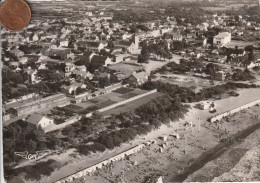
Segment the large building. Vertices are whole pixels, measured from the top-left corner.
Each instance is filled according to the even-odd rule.
[[[22,105],[19,105],[11,108],[15,111],[16,114],[14,115],[20,116],[33,113],[34,112],[58,106],[64,106],[70,103],[66,96],[63,94],[57,94],[48,97],[35,100],[26,103],[22,103]]]
[[[216,46],[220,46],[220,47],[224,46],[229,43],[231,42],[231,33],[227,32],[222,32],[218,34],[219,35],[214,36],[213,40],[213,44]]]

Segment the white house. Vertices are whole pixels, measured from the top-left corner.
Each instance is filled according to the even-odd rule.
[[[213,42],[214,45],[222,47],[231,42],[231,33],[227,32],[222,32],[217,35],[215,37],[214,35]]]
[[[46,127],[54,124],[54,120],[41,115],[36,113],[32,114],[26,119],[26,122],[36,125],[37,127],[41,127],[42,129],[46,128]]]
[[[183,37],[181,34],[176,34],[176,33],[172,35],[172,39],[175,41],[182,41]]]
[[[68,47],[69,41],[64,39],[65,40],[61,40],[60,43],[60,47]]]
[[[148,76],[146,72],[142,71],[143,72],[138,72],[134,71],[129,77],[127,80],[128,83],[132,85],[140,85],[146,82],[147,80],[148,82]]]
[[[72,63],[66,63],[65,72],[68,73],[69,73],[77,67]]]
[[[72,94],[76,92],[75,91],[79,88],[84,89],[86,89],[87,86],[85,84],[76,82],[72,82],[69,86],[65,85],[62,85],[61,87],[61,91],[68,94]]]

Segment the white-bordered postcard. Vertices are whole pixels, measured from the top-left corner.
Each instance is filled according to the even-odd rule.
[[[256,0],[120,0],[116,1],[94,0],[5,0],[13,3],[20,1],[29,5],[31,13],[30,23],[20,30],[11,30],[25,23],[23,17],[26,11],[19,11],[19,7],[10,9],[3,15],[4,8],[0,8],[2,20],[1,35],[2,103],[2,182],[11,183],[162,183],[185,182],[256,182],[260,180],[260,1]]]

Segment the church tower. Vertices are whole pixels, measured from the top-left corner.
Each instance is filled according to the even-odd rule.
[[[132,41],[135,45],[135,49],[136,51],[139,47],[139,36],[135,34],[132,36]]]

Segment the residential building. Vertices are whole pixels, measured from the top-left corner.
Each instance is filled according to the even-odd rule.
[[[44,116],[40,115],[42,114],[33,113],[35,114],[31,114],[26,120],[26,122],[30,123],[36,126],[37,127],[39,127],[43,129],[43,130],[47,127],[53,125],[54,125],[54,120]]]
[[[231,33],[227,32],[222,32],[218,34],[219,35],[214,36],[213,40],[213,44],[216,46],[218,46],[222,47],[231,42]]]
[[[180,34],[172,34],[172,39],[175,41],[182,41],[183,40],[183,36]]]
[[[75,93],[78,88],[82,89],[86,89],[86,85],[82,83],[80,83],[73,81],[75,82],[73,82],[69,85],[62,85],[61,88],[61,92],[68,94],[77,94]]]
[[[148,82],[148,77],[147,73],[143,71],[139,72],[134,71],[132,74],[132,75],[129,76],[127,80],[127,83],[131,85],[140,85],[146,82],[147,80]]]
[[[69,54],[70,54],[70,49],[68,48],[53,48],[48,52],[48,56],[55,59],[67,59]]]

